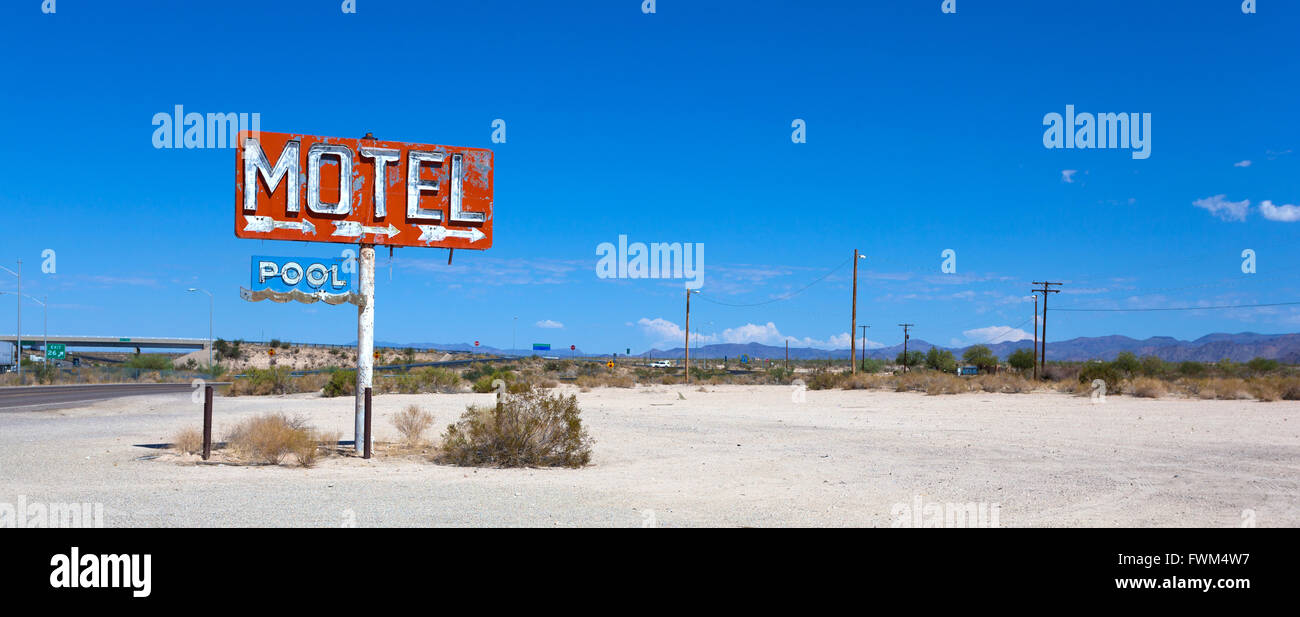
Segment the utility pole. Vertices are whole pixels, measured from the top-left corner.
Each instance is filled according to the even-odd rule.
[[[785,341],[785,362],[787,370],[789,369],[789,343],[787,338]]]
[[[862,330],[862,340],[863,338],[861,349],[861,359],[860,361],[862,370],[866,371],[865,370],[865,329],[872,327],[868,325],[863,325],[858,327]]]
[[[853,264],[852,304],[852,313],[850,335],[850,356],[851,374],[856,374],[857,367],[852,361],[855,355],[855,347],[856,341],[852,334],[857,329],[856,324],[857,284],[858,261],[859,253],[858,249],[854,249]]]
[[[1045,364],[1047,341],[1046,331],[1047,317],[1047,299],[1049,293],[1059,293],[1059,290],[1049,288],[1053,285],[1059,286],[1063,284],[1059,282],[1051,282],[1045,281],[1041,282],[1035,281],[1033,285],[1042,285],[1042,289],[1037,289],[1031,290],[1035,293],[1042,293],[1043,295],[1041,351],[1040,362],[1042,372],[1045,371]]]
[[[910,337],[908,329],[916,324],[904,323],[898,325],[904,328],[904,339],[903,362],[903,367],[905,374],[908,370],[908,357],[907,353],[908,341]]]
[[[699,293],[695,290],[688,289],[686,291],[686,307],[685,330],[685,354],[684,367],[686,384],[690,385],[690,376],[689,372],[690,366],[689,362],[690,342],[689,336],[690,314],[690,297],[692,293]]]
[[[1035,294],[1034,297],[1034,379],[1039,378],[1039,295]]]

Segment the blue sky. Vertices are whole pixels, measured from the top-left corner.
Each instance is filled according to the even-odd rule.
[[[912,336],[944,345],[1015,339],[1031,329],[1030,280],[1065,281],[1052,307],[1147,308],[1296,301],[1294,204],[1300,204],[1300,126],[1296,114],[1300,4],[1259,0],[1257,14],[1243,14],[1236,0],[1064,2],[957,0],[957,14],[941,14],[939,0],[850,2],[658,1],[655,14],[643,14],[640,0],[419,2],[358,0],[356,14],[343,14],[338,1],[194,3],[57,1],[55,14],[42,14],[39,0],[14,0],[0,9],[7,147],[0,150],[0,266],[23,259],[24,293],[49,297],[51,332],[127,336],[207,336],[207,301],[184,290],[195,285],[215,292],[218,337],[328,342],[355,341],[355,308],[241,301],[251,255],[337,256],[346,245],[242,240],[232,234],[234,150],[154,149],[152,116],[184,104],[186,111],[261,113],[261,130],[485,147],[495,151],[495,245],[489,252],[458,251],[450,268],[441,249],[401,249],[379,257],[376,324],[379,341],[511,343],[515,316],[520,347],[538,341],[602,352],[682,345],[683,281],[596,278],[596,247],[604,241],[689,242],[705,245],[704,287],[692,304],[692,326],[705,340],[847,347],[852,249],[863,250],[858,311],[872,345],[901,342],[900,321],[916,323]],[[1105,335],[1198,337],[1211,332],[1300,331],[1298,307],[1202,311],[1050,314],[1049,339]],[[1043,118],[1068,106],[1083,112],[1152,114],[1151,157],[1137,161],[1124,149],[1046,149]],[[14,296],[0,296],[0,330],[13,329]],[[39,332],[40,306],[24,303],[24,331]],[[1257,273],[1241,273],[1243,249],[1257,251]],[[957,273],[940,272],[944,249],[957,251]],[[507,143],[492,143],[492,120],[507,121]],[[791,143],[793,119],[805,120],[807,143]],[[56,251],[56,273],[39,272],[45,248]],[[0,291],[13,291],[15,279],[0,271]]]

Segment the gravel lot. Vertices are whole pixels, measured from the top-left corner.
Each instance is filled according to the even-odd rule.
[[[656,386],[577,393],[595,444],[594,464],[584,469],[472,469],[436,465],[415,460],[326,458],[315,468],[197,465],[170,455],[145,461],[180,428],[201,424],[201,408],[186,393],[122,398],[75,409],[0,414],[0,502],[101,502],[106,527],[171,526],[889,526],[908,518],[901,506],[996,503],[1000,526],[1166,526],[1235,527],[1247,520],[1261,526],[1300,526],[1300,403],[1108,397],[1105,404],[1055,393],[938,396],[874,391],[808,391],[804,402],[793,403],[790,388],[780,386]],[[317,427],[351,436],[353,399],[294,396],[217,398],[215,436],[247,415],[275,411],[305,415]],[[411,402],[434,413],[438,432],[472,402],[490,403],[490,393],[375,396],[377,440],[397,438],[388,418]]]

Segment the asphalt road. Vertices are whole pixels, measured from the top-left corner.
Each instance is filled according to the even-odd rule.
[[[91,402],[121,397],[173,393],[188,393],[194,389],[190,383],[175,383],[173,384],[104,384],[0,387],[0,412],[36,411],[72,407]]]

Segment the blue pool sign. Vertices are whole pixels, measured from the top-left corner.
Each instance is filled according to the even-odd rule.
[[[312,294],[323,292],[327,294],[344,294],[350,291],[352,285],[351,274],[343,269],[343,258],[286,257],[272,256],[252,256],[251,290],[256,292],[266,290],[282,293],[297,291]]]

